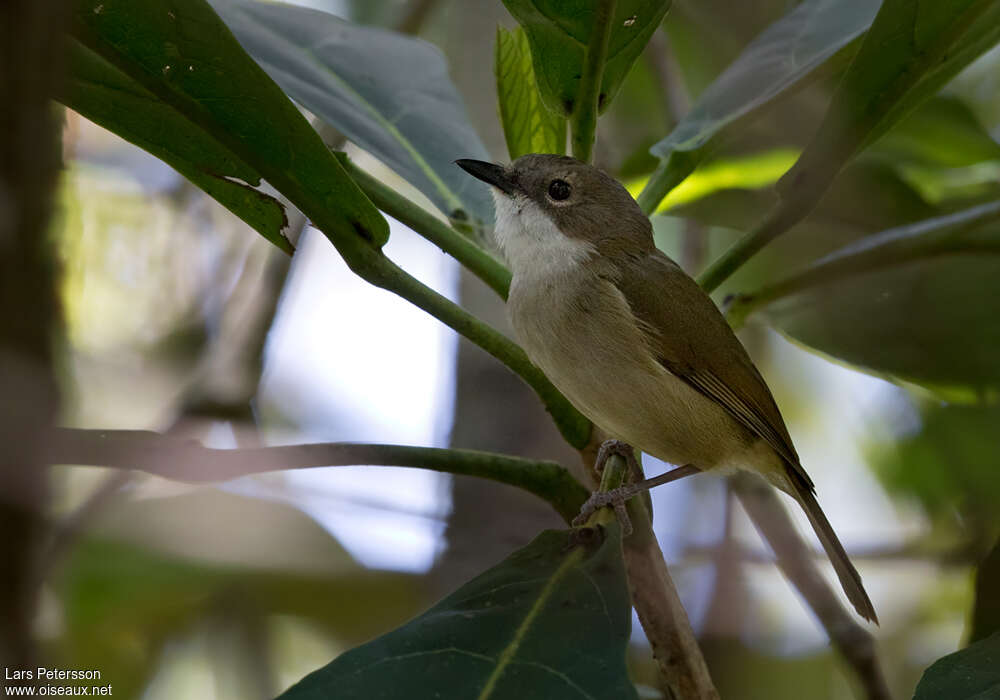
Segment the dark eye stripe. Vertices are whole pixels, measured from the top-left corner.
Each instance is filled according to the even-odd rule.
[[[548,189],[549,196],[554,200],[560,201],[568,198],[571,192],[571,188],[569,184],[563,180],[557,179],[551,182]]]

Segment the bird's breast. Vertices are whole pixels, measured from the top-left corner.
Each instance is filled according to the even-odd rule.
[[[667,370],[657,361],[648,339],[635,321],[628,303],[614,284],[598,275],[583,271],[537,280],[519,279],[516,270],[507,304],[515,334],[530,358],[578,410],[609,434],[674,465],[692,463],[705,470],[732,461],[732,455],[746,447],[736,436],[743,433],[725,410]]]

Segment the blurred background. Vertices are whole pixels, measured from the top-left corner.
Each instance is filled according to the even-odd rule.
[[[158,430],[224,447],[340,440],[466,447],[557,460],[583,475],[578,455],[564,444],[532,392],[502,366],[414,307],[355,278],[325,239],[299,219],[298,253],[290,260],[159,160],[66,110],[57,221],[67,331],[61,364],[63,426]],[[63,465],[52,470],[57,537],[46,550],[46,581],[38,624],[48,665],[99,669],[122,698],[269,698],[340,653],[405,621],[560,520],[542,501],[503,485],[409,469],[357,466],[268,474],[197,488],[138,473]],[[913,387],[901,387],[820,358],[753,320],[741,335],[776,395],[823,506],[864,578],[883,624],[875,632],[884,669],[896,696],[908,697],[924,667],[965,640],[977,565],[994,549],[999,526],[998,409]],[[706,475],[654,491],[656,530],[723,697],[747,698],[852,698],[854,689],[815,618],[770,562],[770,554],[722,479]],[[768,250],[727,284],[721,295],[743,289],[860,236],[997,196],[1000,155],[1000,53],[993,51],[970,67],[895,137],[885,139],[850,166],[806,225]],[[749,40],[796,3],[785,0],[678,0],[599,127],[596,161],[629,183],[641,182],[657,163],[646,153]],[[766,188],[792,161],[823,113],[832,83],[818,79],[705,165],[700,190],[654,221],[658,244],[694,273],[764,213],[772,196]],[[497,160],[507,159],[492,78],[494,29],[514,22],[497,0],[312,0],[308,4],[357,22],[415,32],[443,50],[478,133]],[[502,302],[432,245],[394,221],[387,254],[425,283],[504,329]],[[635,679],[652,687],[656,678],[639,624],[634,624],[631,660]],[[430,204],[380,163],[347,145],[358,164],[430,208]],[[967,156],[932,134],[939,121],[961,125]],[[647,474],[668,468],[647,458]],[[794,507],[792,516],[807,533],[805,517]]]

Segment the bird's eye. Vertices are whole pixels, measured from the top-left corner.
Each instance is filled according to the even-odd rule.
[[[571,191],[571,187],[565,180],[557,179],[551,182],[548,189],[549,196],[554,200],[560,201],[569,198]]]

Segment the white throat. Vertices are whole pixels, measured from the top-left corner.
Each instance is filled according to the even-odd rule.
[[[563,235],[552,219],[535,202],[521,195],[510,197],[494,188],[493,193],[496,215],[495,235],[500,248],[510,265],[514,276],[523,279],[542,279],[570,272],[596,252],[596,248],[588,242]]]

